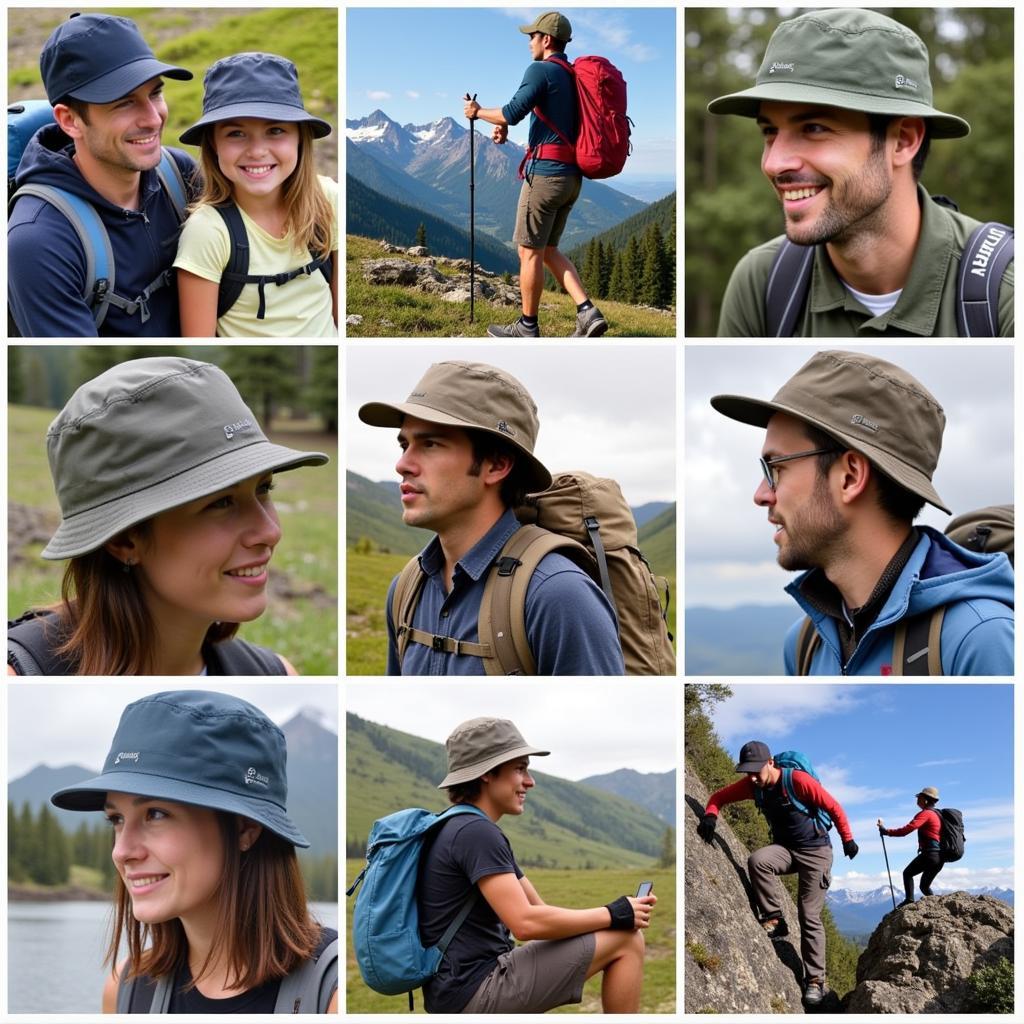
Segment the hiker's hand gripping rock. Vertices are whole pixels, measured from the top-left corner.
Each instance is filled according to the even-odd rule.
[[[843,842],[843,851],[846,856],[851,859],[855,858],[859,850],[859,845],[852,839]]]
[[[496,144],[502,145],[507,141],[508,131],[508,125],[497,125],[493,128],[492,135],[492,141]]]
[[[717,814],[707,813],[703,817],[697,829],[698,834],[705,842],[710,844],[713,840],[717,821]]]

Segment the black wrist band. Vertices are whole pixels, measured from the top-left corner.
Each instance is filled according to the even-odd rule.
[[[606,906],[611,916],[611,930],[633,930],[635,926],[633,907],[627,896],[622,896]]]

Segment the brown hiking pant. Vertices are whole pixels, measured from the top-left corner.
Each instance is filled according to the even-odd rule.
[[[782,916],[780,884],[774,876],[797,873],[799,877],[798,890],[798,914],[801,933],[801,957],[803,961],[806,979],[825,977],[825,935],[821,914],[828,888],[831,882],[832,846],[828,845],[792,850],[779,845],[769,845],[754,852],[748,859],[748,869],[763,920]]]

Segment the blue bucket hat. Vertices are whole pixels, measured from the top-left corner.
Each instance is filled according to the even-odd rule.
[[[310,122],[315,139],[331,134],[332,128],[329,123],[310,114],[304,109],[295,65],[288,59],[270,53],[249,52],[232,55],[217,61],[207,71],[204,78],[203,114],[199,120],[179,136],[181,143],[198,146],[207,125],[234,118],[258,118],[281,122]]]
[[[49,102],[53,105],[68,98],[94,103],[108,103],[127,95],[151,79],[161,76],[182,80],[193,79],[192,71],[157,60],[134,22],[126,18],[104,14],[72,14],[69,19],[58,26],[49,37],[40,54],[40,71]]]
[[[286,740],[281,730],[260,709],[234,696],[211,691],[171,691],[150,695],[125,707],[100,775],[57,791],[49,798],[56,807],[77,811],[103,810],[108,792],[118,792],[178,802],[243,815],[297,847],[311,846],[287,814]]]

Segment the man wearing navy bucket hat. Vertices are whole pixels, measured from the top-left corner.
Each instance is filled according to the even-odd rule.
[[[102,992],[105,1013],[333,1013],[337,1011],[337,931],[321,926],[310,914],[294,848],[311,845],[287,813],[286,739],[280,729],[258,708],[236,697],[210,691],[172,691],[150,695],[125,707],[100,775],[58,790],[50,799],[55,806],[72,811],[103,811],[113,830],[112,856],[117,873],[111,940],[106,957],[113,967]],[[128,956],[114,967],[124,938]]]
[[[132,20],[107,14],[75,14],[52,32],[40,55],[41,74],[53,120],[37,131],[26,145],[15,175],[16,199],[8,224],[9,333],[32,337],[175,336],[180,334],[176,288],[171,268],[175,243],[197,167],[184,151],[161,149],[161,133],[168,115],[163,78],[191,80],[190,70],[157,60]]]
[[[934,107],[927,47],[914,31],[876,11],[845,8],[811,11],[782,22],[772,34],[753,87],[714,99],[707,105],[711,114],[740,116],[755,120],[765,142],[760,165],[781,203],[786,233],[749,251],[737,264],[724,294],[718,336],[887,337],[1013,336],[1013,231],[1009,226],[967,218],[947,197],[931,197],[919,181],[931,141],[962,138],[971,132],[967,120]]]

